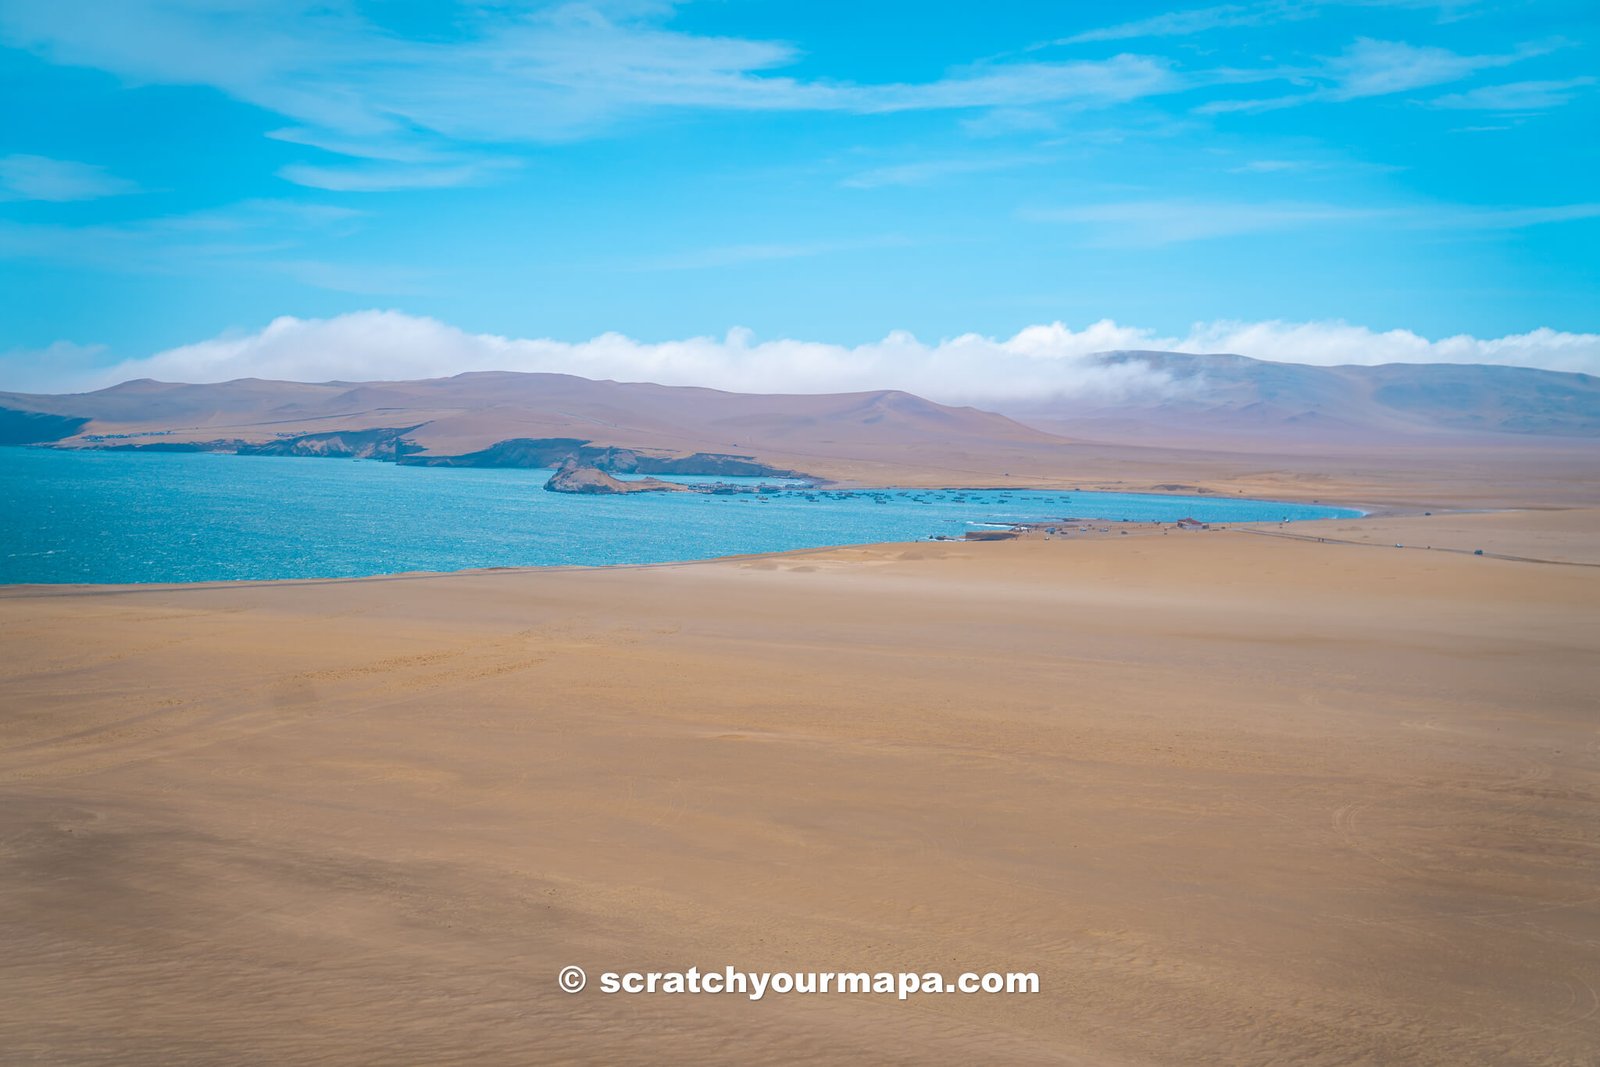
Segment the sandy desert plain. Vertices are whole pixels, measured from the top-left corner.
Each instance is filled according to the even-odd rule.
[[[1220,491],[1366,505],[1365,519],[1276,527],[963,543],[881,545],[634,568],[499,571],[335,581],[148,587],[8,587],[0,591],[0,1057],[9,1064],[774,1062],[1164,1064],[1587,1064],[1600,1062],[1600,493],[1593,449],[1500,445],[1475,452],[1083,450],[1070,472],[1015,471],[1012,483],[1198,484]],[[600,971],[716,969],[1038,972],[1038,995],[606,996],[593,983]],[[832,470],[836,476],[937,485],[939,462]],[[569,996],[555,977],[569,963],[587,968],[591,987]],[[984,457],[959,456],[965,485]]]

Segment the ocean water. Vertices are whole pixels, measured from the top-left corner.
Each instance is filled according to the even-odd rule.
[[[1297,520],[1359,514],[1334,508],[1228,498],[1014,490],[789,491],[763,495],[649,494],[615,497],[570,496],[541,490],[549,471],[403,467],[374,461],[217,455],[74,451],[0,447],[0,583],[131,583],[335,577],[502,566],[648,563],[824,546],[958,536],[975,526],[1068,517],[1145,521],[1192,517],[1208,522]]]

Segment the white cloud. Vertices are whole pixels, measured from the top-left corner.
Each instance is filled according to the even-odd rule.
[[[1315,70],[1284,70],[1282,76],[1308,80],[1318,87],[1308,92],[1263,99],[1214,101],[1196,109],[1198,113],[1261,112],[1313,102],[1342,102],[1385,96],[1458,81],[1484,70],[1505,66],[1549,52],[1549,47],[1533,44],[1521,46],[1509,53],[1465,55],[1442,48],[1361,37],[1338,55],[1325,59]]]
[[[726,335],[647,344],[612,332],[580,343],[471,334],[438,321],[390,311],[366,311],[325,320],[277,319],[257,333],[228,335],[100,370],[90,384],[105,385],[137,377],[204,382],[252,376],[296,380],[369,380],[446,376],[469,370],[495,369],[570,373],[586,377],[704,386],[751,392],[833,392],[895,387],[942,399],[989,400],[1069,393],[1110,397],[1162,387],[1167,379],[1143,366],[1097,366],[1080,358],[1089,352],[1147,341],[1149,335],[1104,321],[1077,333],[1058,326],[1030,328],[1005,341],[968,334],[930,346],[904,331],[875,342],[855,347],[787,339],[757,341],[748,330],[734,329]]]
[[[497,174],[512,168],[511,161],[482,161],[449,165],[371,164],[332,166],[296,164],[280,168],[278,175],[287,180],[306,187],[339,192],[381,192],[403,190],[445,188],[481,184]]]
[[[1378,214],[1376,210],[1327,204],[1287,202],[1208,202],[1173,200],[1154,200],[1085,205],[1026,212],[1023,217],[1033,221],[1079,224],[1089,229],[1088,243],[1103,247],[1146,247],[1320,225],[1370,220]]]
[[[24,154],[13,154],[0,158],[0,200],[25,200],[59,202],[80,201],[138,192],[137,184],[110,174],[102,167],[78,162]]]
[[[0,0],[0,40],[60,63],[106,70],[134,83],[204,85],[283,116],[297,124],[272,136],[328,151],[407,166],[425,164],[449,143],[557,142],[592,134],[622,120],[666,108],[874,113],[942,109],[1025,108],[1039,104],[1109,105],[1175,89],[1178,81],[1163,60],[1126,54],[1095,61],[987,63],[960,68],[928,82],[871,84],[806,80],[775,73],[801,58],[786,42],[699,35],[663,27],[666,5],[566,3],[529,10],[521,5],[473,4],[459,13],[456,40],[405,37],[362,18],[352,5],[236,0],[220,5],[193,0],[93,0],[67,5]],[[324,188],[369,188],[322,170],[297,167],[287,177]],[[383,173],[382,188],[398,184],[392,169]]]
[[[1327,366],[1349,364],[1428,363],[1494,364],[1600,375],[1600,334],[1563,332],[1541,327],[1526,333],[1483,339],[1463,334],[1432,340],[1408,330],[1376,331],[1338,321],[1300,323],[1220,321],[1195,325],[1174,350],[1190,352],[1229,352],[1269,360]]]
[[[1219,6],[1164,13],[1152,17],[1083,32],[1051,42],[1057,46],[1151,37],[1187,36],[1215,29],[1254,26],[1271,21],[1284,12],[1286,5],[1278,4],[1247,6],[1230,4]]]
[[[1433,105],[1437,107],[1476,110],[1501,111],[1541,111],[1564,105],[1579,95],[1577,91],[1595,85],[1598,80],[1590,75],[1571,79],[1552,81],[1527,81],[1480,87],[1466,92],[1447,95],[1434,100]]]
[[[1462,79],[1481,70],[1507,65],[1539,53],[1542,49],[1526,47],[1511,53],[1490,55],[1463,55],[1443,48],[1360,38],[1341,55],[1327,62],[1327,71],[1336,84],[1326,94],[1333,100],[1346,100],[1397,93]]]
[[[1228,4],[1167,12],[1144,18],[1087,31],[1034,46],[1035,49],[1058,45],[1071,45],[1152,37],[1185,37],[1215,30],[1255,27],[1316,17],[1325,9],[1344,7],[1380,7],[1423,10],[1437,9],[1439,22],[1456,21],[1482,4],[1482,0],[1259,0],[1248,4]]]
[[[994,108],[1018,108],[1051,103],[1112,104],[1178,90],[1184,85],[1170,70],[1167,61],[1152,57],[1121,54],[1102,61],[1085,61],[976,66],[955,72],[940,81],[918,84],[867,85],[833,88],[831,109],[867,112],[915,110]]]
[[[787,339],[760,341],[744,329],[724,335],[647,344],[612,332],[581,343],[472,334],[436,320],[390,311],[366,311],[324,320],[279,318],[259,332],[227,335],[86,373],[58,374],[49,382],[54,388],[95,387],[143,376],[172,381],[211,382],[251,377],[308,381],[405,379],[446,376],[470,370],[545,371],[595,378],[703,386],[750,392],[824,392],[900,388],[943,402],[997,405],[1063,396],[1110,401],[1162,393],[1172,387],[1169,378],[1138,361],[1108,365],[1088,357],[1099,352],[1121,350],[1231,352],[1263,359],[1324,365],[1405,362],[1495,363],[1600,374],[1600,336],[1543,329],[1489,340],[1460,335],[1433,341],[1405,329],[1381,332],[1340,322],[1215,322],[1195,324],[1185,336],[1171,336],[1102,319],[1077,331],[1060,323],[1027,327],[1007,339],[968,334],[930,344],[898,330],[879,341],[852,346]],[[15,379],[15,359],[0,368]]]

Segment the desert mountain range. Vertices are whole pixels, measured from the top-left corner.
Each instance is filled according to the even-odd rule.
[[[409,464],[552,467],[571,454],[606,469],[688,473],[756,474],[855,456],[903,457],[964,442],[989,452],[997,448],[1046,449],[1067,443],[1058,436],[976,408],[946,407],[900,391],[806,395],[753,395],[698,388],[597,381],[562,374],[477,372],[424,381],[308,384],[247,379],[211,385],[181,385],[138,380],[90,393],[52,396],[0,395],[15,444],[22,436],[70,447],[235,451],[287,455],[347,455],[398,460]]]
[[[1237,355],[1197,355],[1171,352],[1119,351],[1088,357],[1101,364],[1141,363],[1169,380],[1167,390],[1110,398],[1061,398],[1008,405],[1003,410],[1028,424],[1095,440],[1122,441],[1186,438],[1244,439],[1257,437],[1385,439],[1495,434],[1588,437],[1600,434],[1600,379],[1588,375],[1494,365],[1464,364],[1404,364],[1325,366],[1270,362]]]
[[[75,447],[363,457],[426,465],[544,467],[572,457],[607,470],[652,473],[768,474],[788,471],[870,479],[874,465],[884,470],[939,467],[951,478],[963,472],[1033,477],[1106,447],[1227,448],[1231,443],[1380,442],[1427,446],[1465,438],[1511,446],[1558,438],[1576,446],[1600,434],[1600,379],[1585,375],[1496,366],[1424,364],[1322,367],[1268,362],[1237,356],[1117,351],[1089,358],[1110,363],[1142,362],[1167,380],[1164,391],[1110,400],[1059,398],[1008,404],[1002,413],[944,405],[895,390],[837,394],[738,394],[710,389],[583,379],[563,374],[478,372],[422,381],[297,383],[251,379],[200,385],[137,380],[88,393],[51,395],[0,393],[0,443]]]

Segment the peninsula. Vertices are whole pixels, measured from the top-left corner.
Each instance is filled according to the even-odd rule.
[[[621,495],[639,493],[688,491],[686,486],[649,477],[633,481],[621,480],[595,467],[581,466],[576,458],[569,457],[545,483],[544,489],[551,492],[596,495]]]

